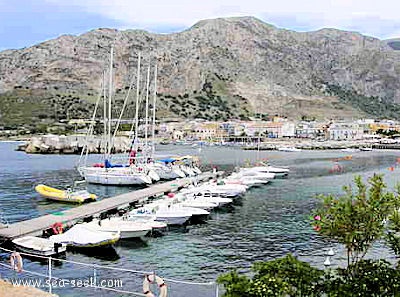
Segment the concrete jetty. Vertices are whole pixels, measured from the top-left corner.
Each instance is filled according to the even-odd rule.
[[[11,224],[6,227],[0,229],[0,237],[4,240],[10,240],[28,235],[37,236],[42,234],[43,230],[50,228],[54,223],[61,222],[64,224],[73,224],[80,220],[106,212],[111,210],[124,208],[135,203],[140,203],[145,201],[151,197],[157,196],[167,192],[174,191],[193,182],[193,178],[183,178],[153,185],[143,189],[136,190],[134,191],[80,206],[54,214],[50,214],[36,218]],[[212,179],[216,175],[210,172],[206,172],[196,177],[197,181]]]

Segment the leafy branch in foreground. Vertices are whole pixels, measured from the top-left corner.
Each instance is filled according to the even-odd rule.
[[[365,255],[374,242],[383,237],[385,229],[385,222],[388,217],[393,214],[394,207],[399,204],[399,196],[386,191],[386,186],[383,181],[383,175],[375,175],[368,180],[369,188],[363,181],[359,175],[354,178],[355,189],[348,185],[344,187],[344,195],[337,197],[330,195],[321,195],[317,197],[322,201],[322,205],[313,211],[313,219],[312,223],[316,231],[320,234],[336,241],[344,245],[347,251],[348,266],[357,264]]]

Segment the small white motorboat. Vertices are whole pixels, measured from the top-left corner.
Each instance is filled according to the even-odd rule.
[[[192,177],[197,175],[193,169],[193,168],[190,167],[185,165],[181,165],[180,168],[187,176]]]
[[[354,148],[345,148],[340,150],[343,152],[350,152],[348,153],[360,152],[360,149]]]
[[[244,177],[251,177],[255,179],[267,180],[271,180],[275,178],[275,173],[265,172],[261,172],[250,170],[245,170],[241,169],[237,176]]]
[[[125,220],[127,220],[139,223],[143,223],[147,224],[151,226],[153,230],[158,230],[165,229],[167,226],[166,222],[156,221],[156,216],[152,215],[139,215],[125,214],[122,218]]]
[[[226,205],[232,203],[233,200],[230,198],[226,198],[218,196],[220,194],[211,192],[207,192],[203,191],[205,192],[199,192],[190,194],[186,194],[189,199],[198,200],[204,202],[209,202],[214,203],[218,205],[218,207],[221,207]]]
[[[244,176],[238,177],[233,174],[224,179],[224,182],[227,184],[242,184],[247,186],[248,187],[252,187],[257,186],[264,185],[270,182],[270,180],[265,180],[253,178],[249,176]]]
[[[282,147],[278,147],[278,151],[289,152],[298,152],[302,151],[301,149],[294,147],[288,147],[284,146]]]
[[[182,225],[186,223],[191,217],[192,216],[191,212],[186,211],[182,210],[178,210],[158,207],[150,208],[147,206],[142,208],[136,209],[130,212],[129,214],[136,215],[154,215],[156,216],[156,220],[159,221],[165,222],[169,225]]]
[[[97,220],[86,223],[84,225],[89,228],[96,231],[107,232],[120,232],[120,239],[138,238],[142,238],[147,234],[152,231],[152,225],[145,223],[141,223],[124,219],[119,217],[114,217],[102,220]]]
[[[46,238],[35,237],[33,236],[26,236],[20,238],[14,239],[12,242],[16,247],[19,250],[26,253],[43,256],[55,256],[66,252],[66,245],[62,244],[56,243]]]
[[[195,173],[199,175],[200,174],[203,172],[196,166],[193,166],[192,168]]]
[[[167,208],[171,210],[180,210],[191,213],[191,216],[195,218],[206,217],[210,214],[210,212],[204,209],[190,206],[190,204],[180,203],[169,204],[171,205],[167,206]]]
[[[196,208],[208,211],[212,210],[214,208],[218,207],[218,204],[216,203],[206,201],[191,199],[181,198],[183,199],[178,203],[184,207],[192,208]]]
[[[247,190],[247,186],[242,185],[226,184],[228,185],[221,184],[221,185],[214,182],[212,183],[206,183],[196,187],[189,187],[180,191],[183,195],[188,194],[203,192],[211,192],[216,195],[212,195],[212,196],[221,197],[235,197],[243,193]]]
[[[117,242],[120,238],[120,232],[102,232],[94,230],[84,225],[86,224],[77,224],[68,230],[64,233],[51,236],[49,239],[54,242],[68,245],[69,246],[77,248],[81,248],[104,247],[109,246]]]
[[[247,168],[240,168],[242,169],[252,171],[269,173],[273,173],[276,175],[283,176],[288,174],[290,170],[287,168],[275,167],[268,164],[262,163],[264,162],[259,162],[260,163],[258,164],[262,166],[258,166]]]
[[[146,167],[157,173],[161,180],[162,179],[166,180],[179,178],[184,177],[186,176],[184,172],[180,169],[178,165],[166,165],[162,163],[156,162],[152,163],[146,164]]]

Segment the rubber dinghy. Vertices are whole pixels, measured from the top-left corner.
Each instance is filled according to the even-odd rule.
[[[113,244],[117,242],[120,238],[120,232],[109,232],[95,231],[87,227],[82,224],[77,224],[70,229],[64,233],[56,235],[51,236],[49,239],[54,242],[68,245],[77,248],[105,247]]]
[[[62,190],[54,188],[41,184],[40,184],[35,187],[35,189],[39,194],[48,199],[65,202],[76,203],[83,203],[87,201],[95,201],[98,197],[94,194],[92,194],[85,190],[74,191],[68,190]]]

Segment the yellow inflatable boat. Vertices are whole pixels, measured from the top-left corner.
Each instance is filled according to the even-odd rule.
[[[35,190],[44,197],[50,199],[65,202],[78,203],[82,203],[88,201],[95,201],[98,197],[94,194],[90,194],[88,191],[84,190],[77,191],[67,190],[61,190],[54,188],[42,184],[35,186]]]

